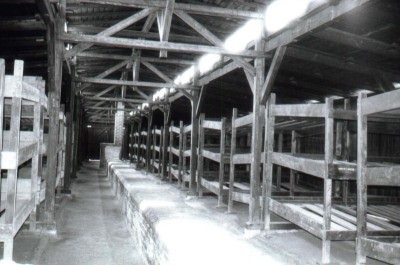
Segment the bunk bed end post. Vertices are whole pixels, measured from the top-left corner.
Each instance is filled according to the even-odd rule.
[[[331,169],[333,164],[334,146],[334,130],[333,107],[333,98],[326,98],[325,109],[325,157],[324,184],[323,213],[323,220],[322,243],[322,264],[330,264],[330,259],[331,241],[328,237],[328,232],[331,227],[332,186],[331,172],[333,171]]]
[[[273,92],[267,102],[267,105],[265,109],[265,126],[264,149],[264,154],[265,158],[264,161],[263,184],[263,214],[264,230],[271,230],[271,214],[269,209],[272,190],[273,167],[272,162],[272,156],[274,144],[275,122],[275,118],[272,109],[276,102],[276,96]]]
[[[169,128],[169,157],[168,168],[168,172],[169,182],[172,182],[172,171],[173,157],[172,153],[173,141],[173,135],[172,131],[174,126],[174,122],[172,120],[171,125]]]
[[[204,113],[201,113],[199,119],[198,134],[198,138],[197,159],[197,192],[200,197],[203,196],[203,192],[202,183],[204,161],[203,157],[204,141],[204,129],[203,125],[205,117]]]
[[[224,179],[225,159],[225,150],[226,130],[226,119],[224,116],[221,120],[221,126],[220,145],[220,155],[221,159],[219,167],[219,183],[218,202],[218,207],[221,207],[223,204],[223,191]]]
[[[183,121],[180,121],[179,128],[179,153],[178,170],[178,186],[181,186],[183,181],[182,169],[183,165],[183,136],[184,130]]]
[[[237,128],[235,124],[237,117],[238,110],[235,107],[233,110],[232,119],[232,124],[231,141],[230,160],[229,181],[229,185],[228,206],[228,213],[232,213],[233,211],[233,199],[234,185],[235,169],[234,158],[236,151],[236,136]]]
[[[357,109],[357,151],[357,226],[356,255],[356,263],[359,265],[366,263],[366,256],[365,249],[362,243],[363,238],[367,236],[367,192],[366,173],[367,151],[367,116],[363,112],[363,100],[368,96],[364,93],[360,93],[358,96]]]

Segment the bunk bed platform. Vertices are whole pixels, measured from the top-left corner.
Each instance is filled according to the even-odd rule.
[[[309,203],[295,202],[291,203],[285,202],[280,202],[270,198],[269,205],[271,211],[277,215],[293,223],[308,232],[321,239],[323,235],[323,214],[324,210],[322,204],[314,203]],[[327,235],[330,240],[338,241],[356,240],[356,228],[357,224],[356,211],[354,207],[340,206],[332,206],[331,230],[327,231]],[[368,224],[367,222],[368,235],[374,236],[400,235],[400,225],[399,218],[393,218],[391,207],[394,207],[400,210],[399,206],[373,206],[368,208]]]

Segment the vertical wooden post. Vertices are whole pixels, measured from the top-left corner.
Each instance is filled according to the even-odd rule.
[[[362,101],[368,96],[364,93],[360,93],[358,97],[357,118],[357,187],[357,230],[356,253],[356,262],[358,265],[366,263],[366,254],[365,249],[362,243],[362,239],[367,236],[367,228],[366,224],[367,220],[367,194],[366,171],[368,139],[368,129],[367,124],[368,120],[366,115],[363,114],[363,108]]]
[[[140,161],[141,151],[140,153],[141,147],[140,148],[141,142],[141,134],[142,124],[143,120],[141,115],[138,122],[137,137],[137,142],[136,159],[137,159],[136,164],[136,168],[140,168]]]
[[[184,153],[186,151],[187,145],[187,135],[183,130],[183,137],[182,150],[183,154],[182,161],[182,188],[185,188],[186,186],[185,182],[185,178],[187,171],[187,164],[186,166],[187,161],[186,157]],[[184,128],[183,129],[184,131]]]
[[[191,102],[191,126],[192,124],[190,147],[191,151],[190,160],[190,172],[189,189],[189,193],[193,195],[196,193],[195,184],[196,186],[196,180],[197,158],[197,151],[198,137],[199,123],[199,119],[196,115],[197,107],[198,109],[199,99],[199,94],[196,90],[195,92],[194,90],[193,95]]]
[[[160,129],[160,140],[159,149],[158,166],[158,175],[161,179],[162,177],[162,148],[164,139],[163,138],[163,132],[164,128],[163,125]]]
[[[274,149],[275,118],[272,111],[276,101],[276,97],[275,94],[271,94],[267,102],[267,106],[265,110],[265,126],[264,147],[265,161],[264,159],[263,194],[263,206],[264,230],[270,230],[271,219],[270,206],[270,200],[272,196],[273,167],[272,160],[272,156]]]
[[[151,168],[151,162],[150,164],[151,156],[151,126],[153,118],[153,113],[151,109],[150,108],[148,115],[147,133],[146,150],[146,167],[148,172],[150,172]]]
[[[3,106],[1,107],[0,108],[0,152],[3,151],[3,128],[4,108],[4,101],[5,81],[5,63],[4,59],[0,59],[0,106]],[[0,169],[1,167],[1,158],[0,160]],[[1,181],[0,184],[0,191],[2,187],[1,186]],[[0,195],[0,202],[1,200],[1,193]]]
[[[76,104],[74,108],[73,121],[73,140],[72,165],[72,169],[71,178],[76,178],[76,174],[78,166],[78,151],[80,144],[79,146],[80,137],[79,139],[80,128],[81,124],[80,123],[81,110],[80,105],[81,105],[81,101],[80,97],[76,97]]]
[[[294,155],[296,154],[297,148],[297,132],[293,130],[291,136],[291,154]],[[290,169],[290,196],[294,196],[295,188],[295,176],[296,172],[294,170]]]
[[[49,133],[47,149],[47,173],[45,197],[45,221],[49,229],[55,229],[54,209],[55,201],[55,191],[57,168],[57,150],[59,139],[59,113],[60,109],[61,87],[62,83],[63,43],[59,40],[59,36],[62,32],[64,26],[60,17],[56,17],[54,26],[50,25],[48,26],[47,41],[49,47],[48,52],[49,76],[48,110],[49,116]]]
[[[332,191],[332,184],[331,173],[333,164],[334,144],[334,132],[333,107],[333,98],[326,98],[325,119],[325,159],[324,182],[324,199],[323,208],[324,212],[323,219],[322,244],[322,263],[326,264],[330,263],[330,258],[331,240],[327,238],[327,234],[331,227],[331,213]]]
[[[278,192],[281,191],[281,187],[282,173],[282,168],[281,166],[277,166],[276,181],[276,187]],[[281,153],[282,153],[283,149],[283,132],[280,132],[278,138],[278,152]]]
[[[15,153],[15,159],[13,169],[9,169],[7,173],[7,185],[5,219],[5,223],[13,226],[16,208],[16,190],[17,184],[18,166],[19,166],[18,162],[20,143],[20,128],[21,114],[22,100],[20,96],[16,96],[12,98],[11,105],[10,136],[11,136],[8,150]],[[23,61],[17,60],[14,63],[14,91],[16,95],[20,95],[22,93],[23,81],[23,69],[24,65]],[[12,258],[12,252],[11,254],[11,260]]]
[[[153,148],[152,153],[153,151],[152,156],[152,161],[151,165],[152,169],[152,172],[155,173],[155,168],[156,152],[156,148],[155,148],[157,144],[157,140],[156,129],[158,127],[154,127],[153,130],[153,142],[152,144]]]
[[[204,160],[203,156],[204,142],[204,130],[203,125],[205,117],[205,115],[204,114],[200,114],[199,124],[198,129],[198,145],[197,160],[198,158],[197,165],[197,192],[199,196],[203,196],[202,180],[204,169]]]
[[[232,122],[231,140],[230,161],[230,169],[229,186],[228,207],[228,213],[232,213],[233,211],[233,196],[234,188],[235,170],[234,157],[236,153],[236,142],[237,126],[236,128],[235,122],[237,118],[237,109],[235,108],[233,109]]]
[[[164,121],[162,140],[163,138],[162,150],[161,154],[162,154],[161,178],[163,179],[167,178],[167,164],[168,150],[169,122],[170,112],[170,108],[168,105],[164,110]]]
[[[76,74],[76,69],[74,64],[71,69],[71,81],[69,99],[69,111],[66,115],[67,130],[66,137],[66,146],[65,157],[66,155],[65,164],[65,172],[63,189],[63,193],[70,193],[70,185],[71,173],[73,157],[73,116],[75,105],[75,97],[76,83],[73,79],[75,78]]]
[[[223,204],[223,191],[224,179],[225,159],[225,150],[226,130],[226,118],[222,118],[221,122],[221,126],[220,145],[220,153],[221,159],[219,167],[219,186],[218,201],[218,205],[220,208]]]
[[[342,157],[343,160],[348,161],[350,160],[350,153],[351,137],[349,129],[349,123],[348,121],[344,121],[343,125],[343,129],[345,136]],[[349,187],[349,181],[345,179],[342,183],[342,195],[343,201],[345,205],[348,205]],[[349,99],[345,99],[344,104],[344,109],[349,111],[350,107],[350,101]]]
[[[251,147],[250,191],[249,215],[248,228],[253,229],[259,229],[261,221],[260,218],[261,211],[260,198],[260,171],[261,151],[261,147],[260,143],[261,139],[260,134],[261,134],[260,107],[260,100],[262,96],[262,88],[264,80],[265,70],[265,59],[260,57],[255,59],[254,65],[255,63],[256,74],[254,78],[253,91],[253,115]],[[262,38],[256,42],[255,50],[260,52],[264,50],[265,42]]]
[[[181,186],[183,181],[183,176],[182,172],[183,166],[183,158],[184,160],[183,153],[183,138],[184,130],[183,121],[180,121],[179,140],[179,154],[178,171],[178,186]]]
[[[170,127],[169,128],[169,154],[168,171],[169,181],[172,182],[172,174],[173,156],[172,150],[173,144],[173,135],[172,128],[174,125],[174,122],[172,122],[172,127]]]

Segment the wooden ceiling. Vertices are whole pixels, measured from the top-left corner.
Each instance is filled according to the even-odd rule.
[[[274,86],[279,101],[294,102],[303,102],[311,99],[321,100],[330,95],[349,96],[359,89],[366,89],[376,92],[380,92],[394,89],[393,82],[400,82],[400,15],[400,2],[395,0],[380,0],[369,3],[304,36],[289,45]],[[27,74],[46,76],[47,71],[45,29],[35,2],[30,0],[2,1],[0,5],[0,58],[5,58],[9,63],[16,58],[25,60]],[[140,11],[142,9],[114,4],[96,4],[96,1],[67,0],[67,20],[69,33],[93,35]],[[234,106],[243,112],[250,111],[252,102],[251,92],[245,75],[242,69],[237,69],[205,85],[205,99],[202,107],[210,116],[229,115]],[[88,56],[77,57],[76,68],[79,77],[95,77],[128,56],[132,56],[132,49],[98,46],[96,45],[85,51]],[[160,60],[158,51],[143,50],[141,56],[169,78],[173,79],[193,62],[201,55],[176,52],[168,52],[168,59]],[[243,18],[211,16],[193,13],[192,17],[222,41],[248,20]],[[263,12],[269,1],[259,0],[205,0],[180,1],[175,3],[187,3],[205,6],[225,8],[256,13]],[[211,45],[208,41],[197,33],[177,16],[173,14],[169,40],[173,42],[206,45]],[[159,40],[157,21],[153,22],[147,33],[142,30],[146,22],[146,17],[112,36],[134,39]],[[142,63],[139,69],[139,80],[149,82],[164,82],[157,74]],[[186,117],[189,110],[187,101],[183,99],[173,103],[174,115]],[[92,85],[84,92],[89,95],[94,95],[110,85]],[[97,54],[113,56],[120,55],[120,60],[113,60],[102,58],[93,58],[92,54]],[[120,79],[125,66],[106,78]],[[129,89],[126,97],[134,99],[143,96]],[[102,96],[113,97],[118,90],[113,89]],[[150,96],[156,89],[147,88],[142,91]],[[180,64],[166,64],[167,60],[178,62]]]

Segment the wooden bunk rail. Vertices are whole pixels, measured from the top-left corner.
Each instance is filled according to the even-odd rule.
[[[229,163],[230,159],[229,158],[229,154],[226,154],[222,155],[218,152],[216,151],[212,151],[205,149],[204,148],[201,152],[201,153],[203,157],[219,163]]]
[[[184,134],[190,133],[192,131],[192,127],[193,127],[191,124],[184,127]]]
[[[385,262],[391,264],[400,264],[400,244],[396,244],[388,242],[380,241],[379,242],[379,238],[370,238],[362,237],[364,238],[360,238],[361,244],[363,247],[368,256]]]
[[[172,146],[169,147],[169,152],[170,152],[174,155],[179,157],[180,153],[179,149]]]
[[[362,112],[363,115],[369,115],[371,114],[385,112],[400,109],[400,90],[394,90],[392,91],[373,96],[363,98],[359,104],[361,104]]]
[[[187,151],[186,149],[183,153],[183,155],[185,158],[190,157],[191,157],[191,151],[189,148]]]
[[[276,117],[307,117],[324,118],[325,116],[325,104],[285,104],[283,105],[272,105],[271,108],[271,114],[269,115],[272,115]]]
[[[252,112],[251,114],[241,117],[234,119],[232,123],[232,127],[237,128],[247,126],[252,124],[253,114]]]
[[[231,156],[233,157],[233,161],[232,161],[234,165],[241,165],[250,164],[251,162],[251,154],[249,153],[238,153]],[[264,151],[263,153],[262,151],[261,162],[262,163],[264,163],[265,159]]]
[[[287,154],[283,153],[273,152],[268,155],[271,155],[272,163],[281,166],[288,168],[308,174],[316,177],[323,178],[325,172],[324,167],[325,165],[324,160],[320,160],[294,156],[291,154]]]
[[[202,123],[202,127],[205,129],[216,130],[221,131],[222,129],[222,121],[216,121],[208,120],[204,120]]]
[[[176,134],[178,134],[179,136],[180,132],[180,128],[179,127],[171,126],[170,127],[170,132]]]
[[[17,87],[18,77],[12,76],[7,75],[5,79],[5,85],[8,89],[7,88],[4,92],[4,97],[13,98],[19,98],[33,102],[41,102],[41,91],[36,86],[32,86],[32,85],[26,82],[22,81],[22,84],[21,89],[17,89]]]
[[[366,172],[367,181],[367,185],[380,186],[395,186],[400,187],[400,165],[394,165],[396,166],[391,165],[393,166],[381,166],[377,167],[371,166],[372,167],[367,167]]]

